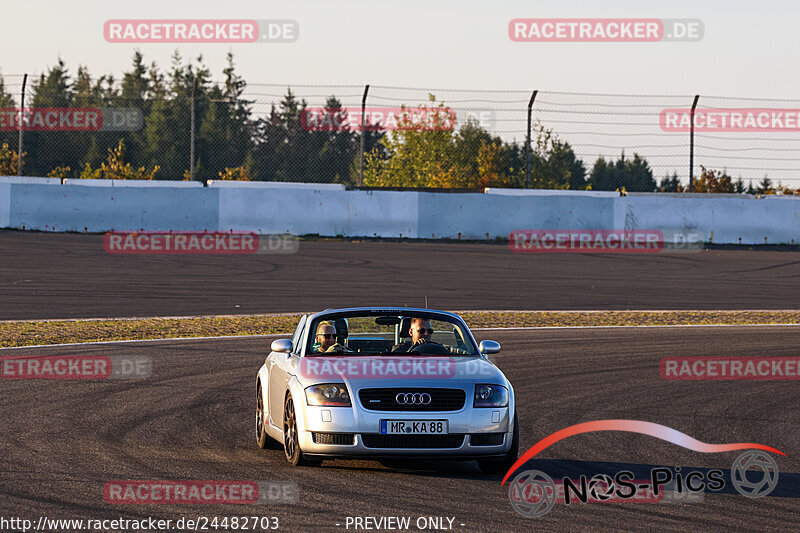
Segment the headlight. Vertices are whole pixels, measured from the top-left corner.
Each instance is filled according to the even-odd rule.
[[[351,406],[350,397],[347,389],[344,384],[323,384],[311,386],[305,389],[306,400],[309,406],[343,406],[347,407]]]
[[[474,403],[474,407],[507,407],[509,398],[508,391],[506,388],[498,385],[486,384],[476,384]]]

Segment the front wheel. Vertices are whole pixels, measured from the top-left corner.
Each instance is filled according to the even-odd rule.
[[[477,461],[480,469],[483,473],[492,474],[505,473],[511,468],[518,458],[519,444],[519,428],[517,416],[515,412],[514,423],[514,427],[511,448],[507,454],[501,458],[487,459],[480,459]]]
[[[286,398],[284,413],[284,450],[287,461],[294,466],[318,466],[323,462],[319,460],[310,460],[304,457],[299,444],[299,434],[296,419],[295,411],[292,397],[290,395]]]

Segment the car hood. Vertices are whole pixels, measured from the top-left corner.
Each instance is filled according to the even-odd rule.
[[[294,374],[303,385],[307,386],[318,383],[345,382],[355,387],[366,386],[391,386],[399,384],[410,386],[417,384],[421,386],[430,386],[433,382],[438,386],[446,386],[447,384],[482,383],[506,384],[507,380],[500,370],[491,362],[480,357],[415,356],[340,356],[319,356],[298,358],[293,361]]]

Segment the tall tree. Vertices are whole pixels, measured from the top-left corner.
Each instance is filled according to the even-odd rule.
[[[0,74],[0,107],[14,107],[15,103],[14,97],[8,90],[4,78]]]
[[[0,74],[0,109],[7,109],[16,107],[14,96],[9,92],[4,79]],[[6,131],[0,130],[0,146],[7,144],[16,148],[16,134],[12,131]]]
[[[454,132],[444,123],[450,110],[442,103],[437,104],[434,95],[429,95],[429,102],[412,108],[413,113],[428,118],[427,123],[415,125],[412,118],[401,118],[398,124],[398,128],[382,138],[379,142],[381,149],[375,149],[365,158],[365,185],[404,187],[458,187],[463,186],[464,173],[459,172],[455,155]]]
[[[123,74],[119,89],[118,104],[121,108],[141,111],[143,117],[149,116],[152,105],[151,98],[153,94],[151,87],[151,80],[148,76],[148,70],[144,62],[144,58],[140,51],[136,50],[132,58],[130,70]],[[143,131],[130,131],[123,134],[125,141],[127,156],[130,160],[143,163],[147,160],[147,142]]]
[[[537,142],[533,150],[531,178],[531,187],[536,188],[569,189],[586,189],[585,175],[586,171],[582,161],[578,159],[569,144],[562,141],[553,135],[552,131],[546,130],[540,125],[540,132],[537,136]]]
[[[75,146],[74,140],[75,134],[71,135],[67,132],[33,131],[26,131],[25,136],[25,175],[44,176],[55,167],[69,165],[80,149]],[[26,101],[26,107],[56,107],[65,108],[71,106],[73,98],[72,83],[65,63],[59,58],[56,65],[50,68],[44,73],[32,85],[32,97],[30,102]]]
[[[626,159],[624,151],[618,161],[606,161],[602,156],[597,160],[593,168],[589,181],[592,189],[612,191],[623,188],[630,192],[653,192],[657,189],[649,164],[635,152],[633,159]]]
[[[347,113],[338,99],[332,96],[327,99],[324,111],[330,117],[343,117],[339,122],[344,125],[331,131],[310,132],[310,138],[311,148],[317,155],[314,162],[315,166],[314,171],[322,182],[353,184],[350,180],[350,167],[354,156],[358,153],[360,144],[360,133],[350,128],[348,120],[344,119]]]

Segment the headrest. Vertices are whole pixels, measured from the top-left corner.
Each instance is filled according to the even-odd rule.
[[[340,344],[344,345],[349,333],[346,319],[340,318],[332,321],[332,323],[336,329],[337,341]]]
[[[411,327],[411,324],[413,317],[403,317],[400,323],[399,328],[399,336],[402,340],[402,338],[409,338],[412,336],[408,333]]]

